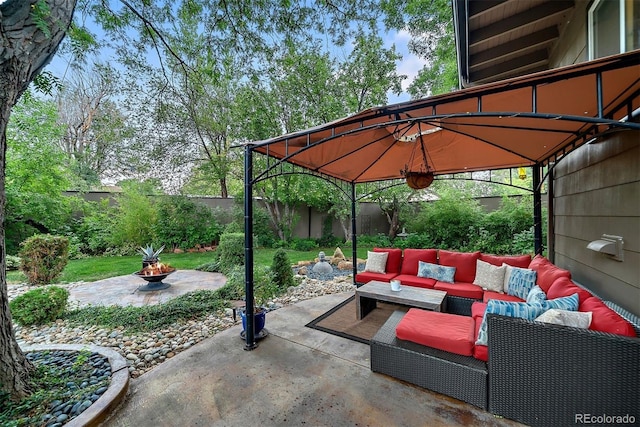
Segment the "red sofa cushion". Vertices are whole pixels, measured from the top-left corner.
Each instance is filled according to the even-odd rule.
[[[631,323],[624,319],[620,315],[610,308],[600,299],[592,296],[580,304],[579,311],[584,312],[592,312],[592,321],[589,329],[597,331],[605,332],[632,337],[636,337],[636,333]]]
[[[387,252],[388,255],[385,272],[388,273],[399,274],[401,269],[402,261],[402,250],[397,248],[374,248],[373,251],[376,252]]]
[[[590,292],[585,289],[578,286],[570,279],[566,277],[561,277],[555,280],[546,293],[547,295],[547,299],[550,300],[562,297],[569,296],[573,295],[574,293],[578,293],[579,303],[583,302],[588,298],[593,296]]]
[[[428,263],[437,264],[437,249],[414,249],[408,248],[404,250],[404,255],[402,263],[401,272],[402,275],[410,275],[417,276],[418,272],[419,261],[428,262]]]
[[[475,285],[471,283],[466,283],[460,282],[450,283],[438,281],[434,284],[434,289],[439,290],[446,291],[448,295],[474,299],[482,299],[484,291],[480,286]]]
[[[473,353],[473,357],[484,362],[488,362],[488,346],[482,345],[474,344]],[[474,337],[474,342],[477,341],[482,320],[482,318],[476,320],[475,330]],[[476,304],[482,304],[480,303],[473,303]]]
[[[471,317],[423,310],[411,307],[396,327],[396,334],[397,338],[457,354],[468,356],[472,356],[474,343],[475,322]]]
[[[401,280],[402,285],[408,285],[423,288],[428,288],[430,289],[434,287],[436,280],[431,278],[425,278],[407,274],[400,274],[393,279],[397,280]]]
[[[528,268],[537,271],[537,276],[536,283],[546,294],[554,281],[561,277],[571,278],[571,273],[567,270],[562,269],[554,265],[546,258],[540,255],[536,255],[531,262]]]
[[[502,256],[486,254],[481,254],[479,259],[496,266],[500,266],[504,263],[514,267],[524,268],[528,268],[531,262],[531,255],[528,254],[524,255],[518,255],[512,256],[506,255]]]
[[[471,308],[471,317],[475,319],[477,323],[478,321],[478,317],[480,322],[481,321],[486,309],[487,305],[487,303],[476,301],[478,302],[473,302]],[[479,329],[479,324],[478,327]]]
[[[465,282],[470,284],[474,281],[476,274],[476,262],[480,256],[480,252],[465,253],[452,251],[440,250],[439,253],[439,264],[447,266],[451,266],[456,268],[454,279],[457,282]]]
[[[388,282],[396,277],[398,273],[388,273],[384,274],[369,272],[361,272],[356,275],[356,282],[365,284],[373,280]]]
[[[516,302],[524,302],[524,300],[516,296],[496,292],[492,291],[485,291],[482,298],[484,303],[487,303],[490,299],[494,299],[498,300]]]

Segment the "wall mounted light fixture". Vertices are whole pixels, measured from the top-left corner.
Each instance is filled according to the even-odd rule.
[[[624,244],[622,236],[618,236],[603,234],[600,239],[590,242],[587,246],[587,248],[596,252],[603,253],[609,256],[613,259],[617,261],[623,261],[623,246]]]

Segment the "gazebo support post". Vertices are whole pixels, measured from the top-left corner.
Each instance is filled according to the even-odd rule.
[[[534,248],[535,254],[542,254],[543,250],[542,237],[542,200],[541,196],[542,186],[541,178],[542,170],[541,165],[538,163],[532,166],[533,184],[533,205],[534,233]]]
[[[245,343],[244,350],[249,351],[255,349],[258,345],[255,340],[254,323],[254,291],[253,287],[254,283],[253,274],[253,201],[252,197],[253,193],[253,182],[252,147],[246,144],[244,156],[245,167],[244,180],[244,235],[245,269],[245,314],[246,318],[245,327]]]
[[[351,229],[352,251],[352,261],[353,281],[354,285],[358,286],[357,285],[356,279],[358,263],[357,256],[357,249],[356,226],[356,186],[355,182],[351,182]]]

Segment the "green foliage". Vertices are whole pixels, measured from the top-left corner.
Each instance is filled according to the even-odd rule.
[[[429,235],[435,246],[439,248],[461,248],[469,246],[470,241],[469,228],[477,225],[482,217],[482,210],[477,202],[456,191],[450,191],[442,194],[441,199],[434,202],[423,203],[419,212],[406,220],[407,226],[412,232]]]
[[[62,316],[65,310],[68,301],[69,293],[66,289],[55,286],[50,286],[33,289],[17,297],[10,302],[10,307],[12,314],[12,318],[18,323],[24,326],[39,325],[54,321]]]
[[[235,266],[242,266],[245,264],[244,249],[244,234],[240,233],[225,233],[220,236],[220,243],[217,250],[219,253],[220,268],[223,273],[230,271]]]
[[[69,241],[67,237],[46,235],[36,235],[29,238],[22,243],[19,255],[21,259],[21,270],[26,276],[29,283],[36,285],[41,285],[50,283],[58,277],[68,262]]]
[[[70,203],[72,198],[64,196],[63,192],[68,189],[69,175],[65,168],[65,155],[54,143],[62,138],[63,128],[57,123],[58,117],[55,103],[51,101],[43,101],[30,96],[24,96],[12,110],[12,114],[7,129],[6,176],[5,236],[7,253],[16,254],[21,241],[36,233],[57,232],[61,224],[68,223],[71,217]]]
[[[20,267],[21,261],[20,257],[17,256],[7,255],[5,259],[7,272],[8,271],[14,270],[18,270]]]
[[[313,239],[309,239],[293,238],[289,246],[291,249],[299,251],[309,251],[315,249],[319,247],[318,243]]]
[[[109,206],[109,199],[104,199],[99,202],[88,202],[83,205],[82,213],[81,217],[72,221],[69,234],[78,254],[89,256],[99,255],[110,252],[112,253],[116,252],[112,237],[112,232],[116,227],[116,208]]]
[[[389,238],[386,234],[377,234],[379,235],[371,236],[365,235],[361,235],[357,237],[357,241],[358,247],[392,247],[394,243],[391,242]]]
[[[129,306],[125,307],[117,306],[91,306],[69,312],[65,318],[73,324],[90,324],[102,327],[122,327],[131,332],[141,331],[145,332],[157,330],[177,322],[195,319],[214,313],[224,308],[224,302],[216,291],[199,290],[182,295],[162,304],[139,307]]]
[[[403,248],[401,249],[410,248],[433,248],[436,246],[432,238],[425,234],[410,233],[405,239],[396,238],[393,243],[394,247]]]
[[[285,291],[278,286],[273,277],[273,274],[268,266],[260,265],[254,265],[253,275],[254,283],[254,296],[256,307],[262,306],[268,302],[268,300],[280,294]],[[229,271],[227,275],[227,283],[219,291],[220,297],[229,300],[245,300],[245,268],[241,266],[236,266]]]
[[[204,245],[215,244],[218,240],[221,232],[221,228],[210,209],[205,206],[198,204],[184,196],[164,196],[157,204],[158,214],[156,234],[159,241],[171,247],[185,249],[192,248],[199,244]]]
[[[125,187],[123,192],[117,199],[118,205],[116,209],[114,220],[115,224],[111,235],[114,246],[121,247],[127,247],[133,249],[143,246],[150,241],[156,241],[157,220],[158,214],[156,206],[152,202],[151,197],[142,192],[140,187],[134,185]]]
[[[286,251],[283,249],[278,249],[274,255],[271,269],[273,277],[273,280],[279,290],[285,291],[290,287],[295,285],[291,263]]]
[[[485,215],[477,228],[470,230],[470,235],[476,237],[470,239],[472,246],[477,250],[500,254],[518,253],[514,247],[514,240],[515,236],[530,229],[533,223],[533,214],[531,210],[531,197],[513,198],[504,197],[501,202],[500,209],[489,213]],[[530,250],[525,252],[532,252],[533,238],[529,243]]]

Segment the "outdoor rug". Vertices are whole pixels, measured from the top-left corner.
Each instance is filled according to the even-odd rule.
[[[349,339],[367,344],[394,311],[399,310],[407,311],[409,307],[378,301],[377,308],[372,311],[361,320],[357,320],[356,315],[356,309],[355,296],[352,296],[331,309],[306,325],[308,327]]]

